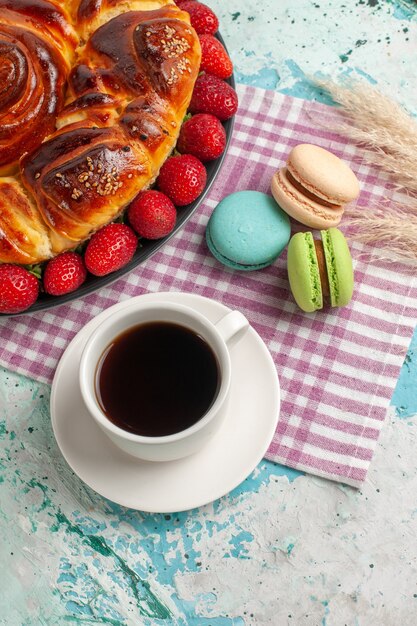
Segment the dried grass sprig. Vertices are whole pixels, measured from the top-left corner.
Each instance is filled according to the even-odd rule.
[[[417,201],[414,207],[415,215],[410,214],[410,205],[391,204],[389,209],[384,205],[348,208],[346,212],[350,239],[370,245],[368,258],[394,263],[404,264],[410,270],[415,271],[417,267]]]
[[[404,188],[408,193],[417,194],[417,121],[404,109],[400,105],[378,91],[368,84],[355,82],[349,82],[344,85],[336,84],[330,81],[316,81],[320,87],[328,92],[334,101],[340,105],[346,119],[332,129],[342,134],[368,149],[364,155],[365,160],[380,167],[390,174],[395,185]]]
[[[385,202],[383,198],[377,206],[365,206],[347,207],[344,220],[350,240],[367,244],[359,255],[374,260],[382,260],[397,264],[401,263],[402,271],[416,271],[417,265],[417,121],[400,105],[368,84],[349,80],[342,85],[327,81],[315,81],[318,86],[330,94],[335,103],[339,104],[343,115],[340,121],[329,129],[352,140],[363,148],[362,158],[363,162],[376,165],[388,174],[393,189],[403,192]]]

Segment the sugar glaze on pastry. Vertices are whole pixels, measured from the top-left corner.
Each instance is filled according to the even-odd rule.
[[[199,69],[201,53],[198,37],[189,23],[189,15],[168,0],[85,0],[65,3],[66,9],[52,0],[0,0],[0,63],[4,80],[0,86],[0,261],[26,264],[39,262],[77,245],[102,226],[116,218],[138,192],[151,184],[175,145]]]

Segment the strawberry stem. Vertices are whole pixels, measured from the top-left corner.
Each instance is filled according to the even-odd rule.
[[[41,279],[43,269],[42,264],[34,264],[30,265],[25,265],[24,267],[32,274],[38,279]]]

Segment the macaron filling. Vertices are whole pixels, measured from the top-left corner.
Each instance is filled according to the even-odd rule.
[[[340,204],[332,203],[320,196],[315,194],[306,187],[304,186],[302,182],[295,177],[288,168],[284,168],[284,174],[292,186],[300,193],[310,200],[325,207],[329,208],[340,209],[341,205]]]
[[[324,248],[322,240],[318,240],[314,239],[314,243],[318,266],[320,278],[323,299],[327,299],[330,295],[330,287],[329,283],[328,270]]]

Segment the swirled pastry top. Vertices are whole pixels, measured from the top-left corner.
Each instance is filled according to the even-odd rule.
[[[45,259],[86,239],[96,230],[116,217],[138,192],[152,183],[176,142],[183,117],[187,109],[198,72],[201,52],[197,35],[190,25],[188,15],[166,0],[150,1],[82,0],[79,5],[68,3],[69,12],[66,16],[57,6],[43,0],[0,0],[0,8],[6,6],[7,23],[1,18],[0,33],[9,31],[12,13],[16,15],[14,28],[18,28],[22,12],[30,14],[29,5],[36,6],[35,17],[24,18],[31,37],[38,37],[38,32],[53,32],[52,41],[58,40],[53,52],[56,60],[53,89],[46,73],[33,74],[49,90],[40,100],[50,103],[41,115],[32,111],[33,131],[26,136],[27,122],[22,123],[21,131],[15,115],[17,138],[15,144],[6,138],[5,109],[0,113],[0,138],[5,137],[4,146],[15,146],[14,157],[8,147],[2,152],[9,176],[0,180],[0,262],[32,263]],[[43,27],[40,15],[48,6],[50,27]],[[9,174],[18,152],[21,160],[13,177]],[[13,97],[8,95],[7,114],[12,120]],[[0,67],[12,72],[13,64],[6,61]],[[34,64],[36,54],[27,51],[26,55]],[[10,202],[19,206],[17,211],[10,210]],[[15,48],[28,38],[16,39]],[[48,33],[43,40],[53,47]],[[22,74],[22,92],[29,87],[23,80]],[[79,44],[75,51],[74,40],[78,36]],[[4,41],[0,34],[0,52]],[[65,33],[61,40],[57,32]]]
[[[69,16],[64,9],[42,0],[0,0],[0,173],[10,171],[22,154],[37,146],[50,133],[55,129],[55,117],[63,105],[64,85],[74,57],[74,52],[78,39],[68,20]]]

